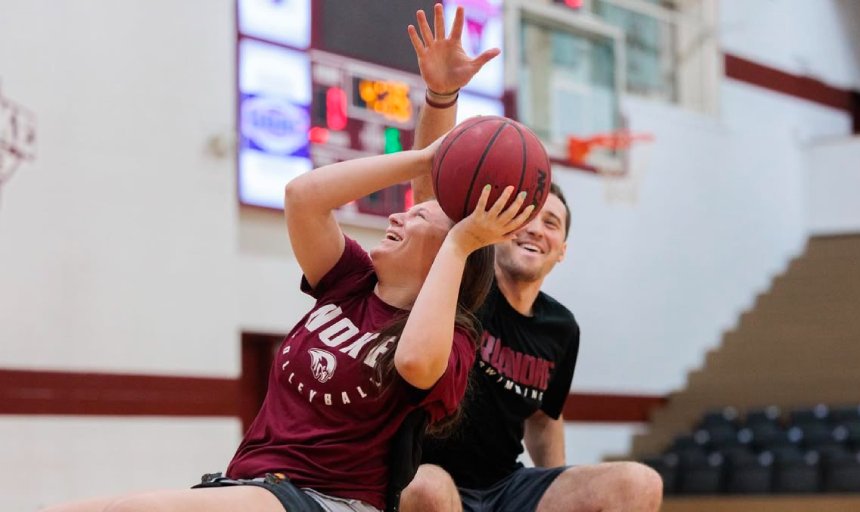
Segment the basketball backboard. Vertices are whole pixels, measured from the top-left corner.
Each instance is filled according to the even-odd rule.
[[[550,4],[539,4],[525,0],[506,1],[507,42],[505,47],[519,49],[508,53],[506,64],[506,88],[516,91],[516,117],[540,136],[553,160],[567,161],[567,141],[569,136],[586,137],[599,133],[615,132],[623,126],[619,100],[625,81],[625,56],[623,32],[593,17],[581,15],[563,6]]]

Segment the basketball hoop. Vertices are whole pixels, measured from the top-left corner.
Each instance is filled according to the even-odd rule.
[[[635,204],[638,199],[638,191],[644,170],[647,166],[647,158],[643,151],[638,151],[635,159],[630,156],[634,144],[642,142],[653,142],[653,135],[646,133],[633,133],[628,130],[619,131],[585,137],[568,136],[568,158],[570,165],[603,176],[607,202],[615,203]]]

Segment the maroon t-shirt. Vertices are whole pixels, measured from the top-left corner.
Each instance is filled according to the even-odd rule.
[[[382,351],[395,349],[394,340],[380,340],[376,333],[401,311],[385,303],[373,293],[377,278],[368,254],[353,240],[346,238],[345,249],[339,261],[321,280],[313,290],[303,278],[302,290],[317,299],[315,306],[293,329],[278,350],[270,374],[267,394],[260,411],[245,436],[227,470],[229,478],[255,478],[271,472],[283,472],[297,487],[310,488],[334,496],[362,500],[383,510],[388,479],[387,465],[390,441],[407,414],[418,407],[426,408],[432,423],[455,411],[464,394],[475,353],[465,333],[458,329],[452,332],[453,346],[446,372],[430,391],[420,391],[398,378],[389,392],[379,399],[380,389],[374,382],[373,364]]]

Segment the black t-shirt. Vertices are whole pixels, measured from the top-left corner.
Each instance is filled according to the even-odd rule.
[[[422,463],[438,464],[450,473],[459,487],[483,490],[522,466],[517,460],[522,451],[524,421],[539,409],[552,418],[559,418],[570,389],[578,352],[580,331],[572,312],[541,291],[533,307],[533,316],[525,317],[512,308],[495,284],[478,315],[485,329],[472,373],[471,390],[467,394],[463,419],[451,435],[444,439],[426,438]]]

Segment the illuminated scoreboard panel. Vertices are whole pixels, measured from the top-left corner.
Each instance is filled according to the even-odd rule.
[[[292,178],[316,167],[348,159],[394,152],[412,147],[416,117],[424,98],[424,83],[416,73],[414,54],[405,32],[405,25],[414,22],[415,8],[431,9],[431,0],[406,0],[393,5],[372,0],[355,0],[351,2],[296,0],[237,0],[239,22],[238,49],[239,198],[241,203],[278,209],[282,208],[284,185]],[[449,25],[456,5],[466,4],[468,20],[463,43],[474,55],[490,47],[501,47],[501,8],[498,0],[451,0],[444,2]],[[474,115],[503,115],[501,59],[497,57],[462,91],[458,105],[458,121]],[[408,183],[378,192],[345,207],[346,219],[377,218],[408,208],[411,198]],[[380,16],[386,16],[386,23],[379,25]],[[347,8],[348,15],[337,12]]]
[[[395,152],[412,147],[417,109],[423,100],[424,88],[420,77],[344,57],[312,50],[311,60],[313,99],[310,134],[310,152],[314,167],[348,159]],[[409,206],[408,186],[404,184],[371,195],[356,202],[351,208],[359,213],[386,215],[394,211],[401,211]]]
[[[283,187],[288,181],[312,168],[307,135],[310,125],[312,94],[310,75],[310,61],[307,53],[249,39],[242,39],[239,44],[239,106],[238,185],[240,201],[245,204],[274,208],[283,208]]]

